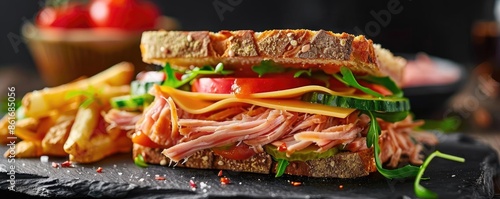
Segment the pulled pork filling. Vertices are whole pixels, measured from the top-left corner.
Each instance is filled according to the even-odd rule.
[[[163,154],[172,160],[177,162],[189,157],[198,151],[242,142],[250,146],[257,153],[263,152],[263,145],[270,144],[279,147],[285,143],[287,156],[312,145],[317,147],[317,152],[322,152],[334,147],[341,147],[345,150],[354,152],[366,149],[366,136],[370,119],[365,115],[360,115],[356,111],[346,118],[338,118],[321,115],[291,112],[255,106],[239,107],[233,107],[207,114],[194,115],[177,108],[175,103],[170,97],[157,94],[154,101],[144,112],[135,125],[136,133],[142,133],[146,135],[154,142],[165,147]],[[414,134],[413,128],[423,124],[423,121],[415,121],[409,116],[404,120],[394,123],[389,123],[382,120],[378,121],[382,129],[382,133],[379,138],[381,148],[380,159],[390,167],[397,167],[402,157],[407,157],[412,164],[422,164],[422,158],[420,154],[422,147],[419,141],[431,144],[437,143],[436,137],[429,134]],[[116,112],[107,113],[116,116]],[[130,128],[127,124],[116,124],[126,126]]]

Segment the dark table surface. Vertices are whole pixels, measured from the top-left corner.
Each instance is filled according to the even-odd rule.
[[[140,168],[134,165],[130,154],[118,154],[93,164],[77,165],[73,168],[53,168],[50,162],[64,162],[65,158],[50,158],[48,162],[44,163],[37,158],[33,159],[15,159],[15,163],[9,163],[8,159],[0,158],[0,186],[1,194],[11,194],[15,192],[8,191],[9,183],[9,169],[12,165],[16,167],[15,182],[16,197],[23,196],[68,197],[119,198],[123,197],[142,198],[226,198],[230,197],[245,198],[268,198],[272,197],[281,198],[414,198],[413,187],[413,179],[389,180],[374,172],[370,176],[354,179],[332,179],[286,176],[279,178],[269,175],[254,174],[224,171],[224,175],[231,179],[231,184],[221,185],[217,170],[200,170],[181,168],[168,168],[151,164],[148,168]],[[443,198],[489,198],[494,196],[494,177],[499,171],[499,162],[497,153],[489,146],[462,134],[440,135],[441,143],[428,150],[435,150],[460,156],[466,159],[466,163],[458,163],[441,159],[433,160],[424,175],[432,178],[421,183],[426,187],[435,191]],[[301,186],[291,186],[291,181],[303,182]],[[190,185],[190,180],[196,183],[197,188],[193,189]],[[163,176],[166,180],[156,180],[155,175]],[[104,168],[102,173],[95,172],[98,167]],[[5,151],[8,147],[2,146],[0,150]]]

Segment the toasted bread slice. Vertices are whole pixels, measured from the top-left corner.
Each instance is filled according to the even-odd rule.
[[[258,154],[246,160],[234,160],[225,158],[218,155],[209,150],[198,151],[185,162],[173,163],[170,165],[170,160],[165,156],[161,154],[162,149],[156,149],[134,144],[133,147],[133,158],[141,154],[146,162],[152,164],[158,164],[199,169],[219,169],[232,171],[256,173],[267,174],[276,172],[276,162],[273,161],[270,155],[263,153]],[[291,162],[285,171],[286,174],[293,175],[312,177],[347,178],[353,178],[365,176],[376,170],[372,149],[368,149],[353,153],[351,152],[342,152],[331,157],[323,159],[311,160],[303,162],[297,161]]]
[[[299,29],[300,30],[272,30],[261,32],[256,32],[249,30],[211,32],[205,31],[148,31],[143,33],[141,41],[141,47],[143,62],[162,65],[168,62],[176,69],[187,69],[191,66],[201,66],[209,64],[214,65],[222,62],[229,68],[247,67],[259,64],[263,60],[270,60],[287,67],[306,69],[322,70],[330,74],[337,73],[342,65],[348,67],[356,74],[369,74],[377,76],[390,76],[395,82],[400,82],[403,68],[406,64],[405,59],[395,56],[388,51],[379,47],[374,47],[372,40],[367,39],[363,36],[356,36],[345,33],[338,34],[323,30],[315,31]]]

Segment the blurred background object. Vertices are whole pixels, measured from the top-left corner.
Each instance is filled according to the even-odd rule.
[[[41,6],[38,12],[34,15],[33,19],[25,20],[21,26],[20,39],[29,49],[34,62],[42,79],[46,86],[54,86],[69,82],[83,76],[91,76],[119,62],[128,61],[137,66],[136,71],[145,70],[146,65],[142,61],[139,46],[142,32],[147,30],[162,29],[174,29],[178,26],[173,19],[161,15],[157,6],[149,0],[55,0],[46,0]]]
[[[491,65],[485,68],[492,68],[499,62],[494,62],[496,44],[498,39],[498,22],[494,19],[495,0],[461,1],[444,0],[440,1],[425,0],[415,1],[410,0],[344,1],[316,0],[307,1],[297,0],[277,0],[273,1],[257,0],[210,0],[206,1],[192,0],[175,1],[171,0],[150,0],[158,7],[160,14],[174,18],[183,30],[204,30],[217,31],[227,29],[250,29],[258,31],[269,29],[298,28],[331,30],[335,32],[346,32],[354,34],[363,34],[377,43],[397,54],[415,57],[418,53],[423,52],[430,56],[430,60],[443,60],[447,63],[452,63],[454,69],[445,69],[444,73],[454,73],[458,67],[461,75],[454,81],[439,85],[416,86],[406,89],[408,94],[412,94],[412,89],[428,95],[417,94],[419,99],[410,95],[417,118],[430,118],[439,119],[445,117],[451,109],[446,105],[450,98],[466,84],[476,88],[478,84],[472,78],[474,68],[487,62]],[[17,1],[0,1],[0,12],[4,16],[0,35],[4,35],[0,41],[0,67],[21,67],[27,70],[36,71],[34,59],[49,62],[56,62],[60,53],[54,56],[38,55],[31,56],[26,44],[34,49],[43,47],[32,47],[43,41],[31,40],[23,40],[21,29],[23,23],[36,21],[36,13],[44,7],[45,1],[21,0]],[[127,52],[117,51],[104,56],[92,56],[96,60],[109,60],[117,54],[124,55],[128,59],[134,57]],[[113,47],[99,41],[93,48],[101,50]],[[67,53],[71,51],[68,43],[58,49]],[[446,87],[446,91],[426,92],[439,87]],[[416,59],[414,63],[429,63],[432,67],[434,62],[426,62],[422,59]],[[36,84],[39,88],[50,84],[48,80],[44,83]],[[85,63],[88,69],[99,66]],[[138,43],[129,45],[131,50],[135,44],[138,56]],[[100,37],[87,33],[89,39]],[[76,63],[68,63],[66,69],[73,67]],[[119,42],[115,45],[125,45],[126,42]],[[50,45],[43,45],[47,52]],[[462,119],[472,120],[473,116]],[[425,76],[430,72],[419,74]],[[142,15],[134,14],[138,18]],[[128,25],[136,22],[127,22]],[[38,37],[43,34],[34,34]],[[108,25],[114,23],[110,20]]]

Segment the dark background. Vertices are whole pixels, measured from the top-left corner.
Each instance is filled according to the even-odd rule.
[[[463,1],[445,0],[438,1],[428,0],[398,0],[401,12],[397,14],[391,14],[391,18],[385,27],[381,25],[371,13],[378,13],[388,10],[388,0],[366,1],[357,0],[351,1],[312,0],[308,1],[290,0],[273,1],[255,0],[185,0],[181,1],[165,0],[154,0],[160,7],[163,14],[177,19],[185,30],[208,30],[217,31],[223,29],[252,29],[258,31],[269,29],[298,28],[331,30],[335,32],[361,33],[355,30],[356,26],[371,39],[394,52],[401,53],[414,53],[422,51],[432,55],[450,59],[468,67],[472,67],[480,61],[474,53],[472,44],[471,31],[474,22],[481,20],[494,20],[493,14],[494,0]],[[20,27],[24,20],[32,20],[41,5],[40,1],[28,0],[0,1],[0,66],[14,65],[34,69],[34,65],[28,50],[24,44],[15,45],[11,44],[20,41]],[[220,10],[225,5],[231,7],[224,12],[220,11],[222,19],[218,14],[214,4],[218,5]],[[372,24],[378,24],[379,30],[374,28]],[[373,29],[366,31],[367,24]]]

